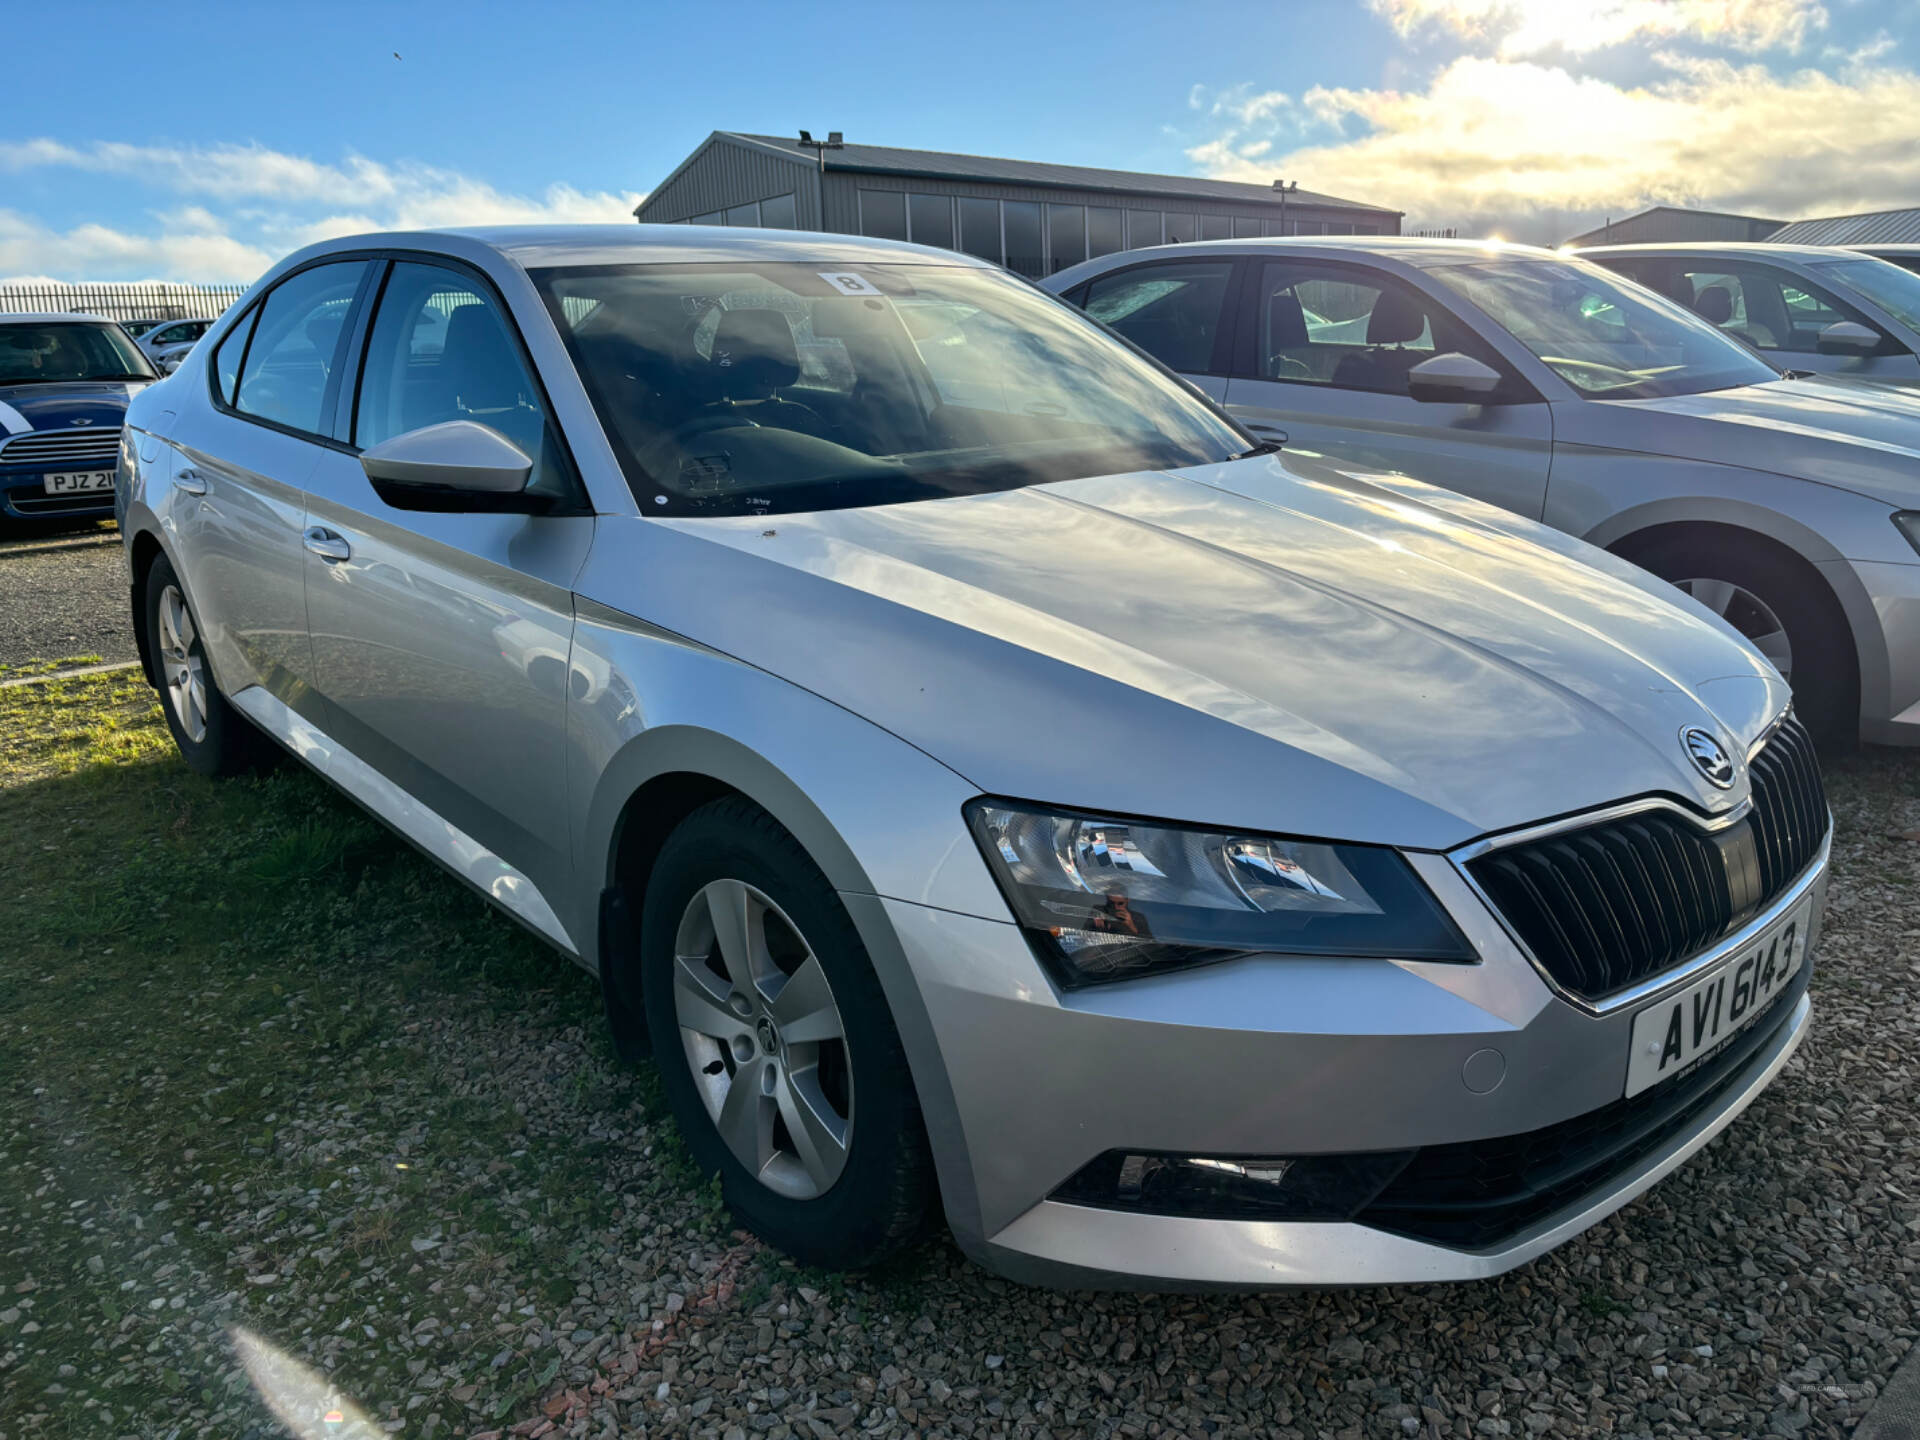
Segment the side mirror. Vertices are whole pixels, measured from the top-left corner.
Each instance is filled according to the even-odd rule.
[[[1852,321],[1840,321],[1826,327],[1820,332],[1817,342],[1817,353],[1828,355],[1863,356],[1871,354],[1879,348],[1882,336],[1868,326]]]
[[[434,424],[393,437],[360,453],[360,464],[375,486],[393,486],[415,491],[448,493],[448,498],[467,496],[496,498],[520,495],[528,483],[534,463],[525,452],[494,430],[471,421],[461,420]]]
[[[1481,361],[1458,351],[1437,355],[1414,366],[1407,373],[1409,393],[1414,400],[1427,403],[1483,404],[1497,390],[1502,377],[1498,371]]]

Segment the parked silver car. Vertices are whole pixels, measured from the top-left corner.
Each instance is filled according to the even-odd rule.
[[[1920,744],[1920,393],[1824,378],[1790,379],[1688,310],[1585,261],[1529,247],[1394,238],[1238,241],[1123,252],[1068,269],[1044,282],[1195,383],[1255,432],[1300,449],[1409,473],[1575,534],[1672,581],[1748,635],[1793,685],[1798,710],[1816,734],[1898,744]]]
[[[1673,299],[1756,350],[1780,368],[1920,387],[1920,276],[1888,262],[1836,247],[1730,244],[1715,245],[1670,244],[1590,247],[1575,251]]]
[[[979,261],[907,245],[770,231],[615,227],[375,235],[325,242],[275,266],[174,376],[138,398],[117,488],[141,651],[183,755],[208,774],[249,765],[268,735],[600,980],[622,1053],[652,1053],[686,1141],[746,1225],[811,1264],[857,1266],[892,1251],[940,1209],[966,1252],[1010,1276],[1075,1283],[1238,1286],[1463,1279],[1507,1270],[1596,1222],[1698,1151],[1776,1076],[1809,1028],[1808,980],[1826,883],[1830,825],[1810,744],[1771,665],[1730,629],[1639,570],[1542,527],[1412,480],[1278,457],[1077,313]]]

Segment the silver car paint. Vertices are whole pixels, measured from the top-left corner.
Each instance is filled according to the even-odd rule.
[[[1672,604],[1656,581],[1573,540],[1444,490],[1285,458],[869,510],[734,521],[642,518],[519,261],[720,259],[744,251],[972,262],[873,242],[639,229],[553,235],[410,235],[328,243],[295,257],[374,246],[456,255],[494,279],[539,366],[598,513],[554,540],[497,517],[399,515],[317,479],[323,446],[276,455],[277,434],[212,412],[204,372],[219,332],[133,413],[142,441],[121,495],[130,554],[157,542],[220,643],[216,679],[252,718],[441,862],[590,969],[619,838],[667,775],[707,776],[748,794],[796,834],[842,895],[880,973],[928,1120],[948,1219],[969,1254],[1024,1278],[1242,1285],[1482,1275],[1519,1263],[1623,1204],[1751,1101],[1805,1029],[1805,1009],[1724,1103],[1651,1163],[1497,1254],[1472,1255],[1359,1228],[1064,1216],[1045,1194],[1080,1162],[1111,1144],[1261,1153],[1494,1134],[1563,1118],[1619,1096],[1631,1011],[1594,1014],[1557,998],[1444,854],[1491,831],[1649,793],[1735,814],[1747,792],[1704,789],[1673,742],[1678,724],[1704,724],[1744,751],[1786,703],[1770,667],[1714,617]],[[1085,992],[1057,991],[1014,924],[959,813],[982,790],[1168,818],[1402,844],[1482,955],[1478,965],[1252,960]],[[317,639],[266,659],[269,603],[253,594],[234,553],[259,542],[258,570],[299,575]],[[512,735],[550,782],[544,801],[480,770]],[[348,538],[354,561],[280,564],[309,520]],[[1492,1044],[1507,1056],[1509,1080],[1484,1097],[1457,1081],[1466,1057]],[[173,488],[174,467],[214,460],[229,467],[198,497]],[[437,686],[508,686],[484,716]],[[180,412],[172,446],[150,444],[163,409]],[[1276,1106],[1289,1082],[1329,1103]],[[379,680],[388,659],[422,672]],[[1824,891],[1824,856],[1803,884]],[[545,703],[558,678],[562,723]]]
[[[1311,450],[1368,466],[1401,467],[1607,548],[1658,525],[1690,521],[1740,526],[1781,542],[1826,576],[1852,627],[1861,678],[1861,739],[1878,743],[1920,745],[1920,556],[1889,521],[1894,510],[1920,508],[1920,392],[1826,377],[1783,381],[1700,395],[1638,401],[1585,400],[1483,311],[1433,280],[1421,264],[1474,253],[1552,254],[1520,247],[1393,238],[1328,240],[1223,241],[1126,252],[1086,262],[1042,282],[1061,294],[1099,274],[1147,259],[1211,254],[1315,258],[1368,267],[1408,285],[1451,311],[1545,398],[1541,404],[1483,408],[1548,413],[1553,445],[1548,475],[1536,496],[1515,462],[1514,434],[1538,430],[1537,418],[1515,417],[1506,430],[1462,420],[1473,409],[1303,385],[1211,377],[1230,410],[1249,424],[1286,431],[1288,451]],[[1421,444],[1432,444],[1444,479],[1421,461]],[[1475,449],[1488,456],[1484,469],[1470,463]]]

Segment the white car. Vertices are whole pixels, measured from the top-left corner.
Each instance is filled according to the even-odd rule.
[[[1920,391],[1823,377],[1791,379],[1698,315],[1587,260],[1529,247],[1387,237],[1243,240],[1126,251],[1081,264],[1042,281],[1193,382],[1254,431],[1297,451],[1319,452],[1445,486],[1584,538],[1673,582],[1749,636],[1791,683],[1806,721],[1828,737],[1920,745]]]
[[[198,341],[217,322],[206,318],[194,318],[160,323],[146,330],[137,337],[137,343],[162,374],[171,374]]]

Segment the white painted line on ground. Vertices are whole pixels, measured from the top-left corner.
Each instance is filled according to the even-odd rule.
[[[68,679],[104,674],[138,668],[140,663],[136,661],[106,663],[72,668],[40,675],[26,676],[0,680],[0,689],[21,687]]]

